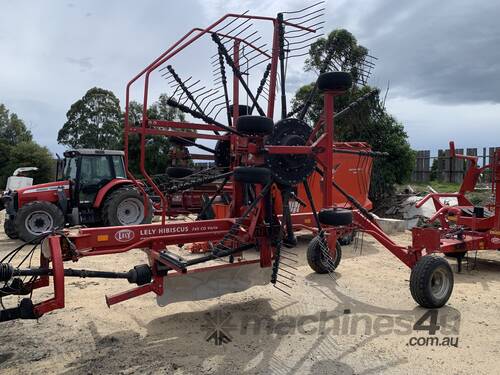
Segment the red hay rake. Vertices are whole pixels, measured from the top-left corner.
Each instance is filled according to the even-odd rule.
[[[311,103],[307,103],[295,113],[288,113],[286,94],[286,64],[288,59],[303,54],[321,26],[321,2],[298,12],[278,14],[276,18],[229,13],[205,29],[192,29],[131,80],[126,86],[125,151],[127,161],[129,136],[137,133],[140,138],[140,168],[143,181],[128,173],[146,200],[152,191],[158,199],[157,210],[162,212],[161,222],[147,225],[80,229],[76,232],[59,231],[41,236],[40,267],[13,267],[10,263],[20,249],[15,249],[0,263],[0,280],[5,282],[2,295],[30,295],[36,289],[47,286],[53,278],[54,298],[34,304],[30,298],[24,298],[17,307],[2,310],[0,320],[4,321],[19,318],[37,318],[50,311],[64,307],[64,277],[97,277],[126,279],[137,287],[105,298],[109,306],[151,292],[157,295],[160,305],[189,297],[176,295],[176,291],[197,293],[192,299],[202,299],[258,284],[270,283],[287,293],[294,278],[294,254],[288,249],[295,244],[294,231],[306,229],[316,234],[308,249],[308,262],[316,272],[332,274],[341,259],[337,238],[357,228],[372,235],[412,270],[412,294],[418,303],[427,307],[440,307],[448,300],[454,281],[448,265],[427,254],[439,250],[444,246],[457,248],[469,244],[499,247],[492,232],[465,232],[462,240],[440,238],[440,230],[422,229],[414,230],[414,245],[407,248],[397,245],[381,231],[366,208],[370,205],[349,193],[334,180],[337,163],[346,154],[357,158],[377,156],[365,143],[334,143],[334,120],[356,106],[355,102],[344,111],[335,114],[334,99],[352,86],[350,74],[342,72],[327,72],[336,62],[329,58],[315,86],[324,96],[324,110],[318,123],[312,128],[303,119]],[[170,137],[191,146],[211,149],[197,140],[217,141],[214,156],[216,166],[179,182],[181,189],[221,180],[220,191],[230,182],[231,202],[226,214],[213,219],[188,222],[166,222],[170,192],[179,188],[154,180],[145,168],[145,147],[148,136]],[[69,269],[64,264],[84,257],[123,253],[140,247],[148,257],[148,264],[137,265],[127,273]],[[206,40],[216,53],[212,57],[217,87],[208,89],[199,81],[183,77],[173,65],[175,58],[188,50],[195,57],[201,42]],[[149,120],[146,111],[153,75],[168,79],[173,91],[168,104],[190,115],[193,122]],[[143,118],[140,124],[129,124],[128,116],[131,88],[143,79]],[[209,252],[188,259],[168,250],[166,246],[199,242],[211,243]],[[252,28],[252,21],[268,25],[271,30],[271,51],[257,42],[262,38]],[[290,212],[290,200],[302,201],[305,196],[307,211]],[[366,82],[372,65],[368,62],[361,67],[361,84]],[[348,209],[336,207],[335,195],[341,194],[349,203]],[[280,121],[273,122],[278,87],[280,94]],[[258,79],[248,79],[264,64]],[[500,180],[500,166],[495,165],[497,185]],[[218,288],[206,289],[215,279]],[[232,72],[231,89],[226,71]],[[500,233],[497,213],[494,227]],[[418,269],[434,270],[429,276]],[[371,160],[364,168],[371,171]],[[247,104],[240,104],[244,95]],[[369,99],[371,92],[360,100]]]

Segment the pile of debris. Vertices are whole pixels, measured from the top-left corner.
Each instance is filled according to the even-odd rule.
[[[437,191],[430,186],[426,186],[426,191],[416,191],[408,184],[405,189],[401,192],[389,197],[383,201],[374,209],[374,213],[385,218],[394,219],[404,221],[404,225],[406,229],[410,229],[416,226],[419,226],[425,223],[429,218],[433,216],[436,211],[432,200],[425,202],[421,207],[417,208],[416,205],[423,197],[429,193],[437,193]],[[457,199],[455,198],[443,198],[443,203],[452,206],[458,204]]]

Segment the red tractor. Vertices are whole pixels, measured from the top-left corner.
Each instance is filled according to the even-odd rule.
[[[7,191],[0,197],[7,213],[4,225],[5,232],[9,238],[20,238],[25,241],[32,241],[41,234],[66,225],[111,226],[133,225],[151,223],[153,212],[151,204],[145,209],[144,198],[127,177],[123,161],[124,153],[120,151],[109,151],[85,149],[65,151],[64,158],[58,165],[58,171],[56,181]]]

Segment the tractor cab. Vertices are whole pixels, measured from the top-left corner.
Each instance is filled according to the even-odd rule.
[[[72,150],[64,152],[64,158],[58,166],[57,179],[60,181],[69,181],[70,187],[70,199],[74,205],[83,206],[92,206],[100,190],[109,183],[116,179],[127,179],[123,160],[124,156],[124,151],[84,149]]]

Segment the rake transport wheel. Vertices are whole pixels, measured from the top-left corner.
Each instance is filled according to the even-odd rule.
[[[183,178],[188,176],[194,173],[193,169],[185,167],[168,167],[166,170],[166,174],[171,178]]]
[[[321,247],[322,247],[321,241],[325,241],[318,236],[315,236],[310,242],[307,249],[307,260],[309,265],[316,273],[323,274],[329,273],[335,270],[338,266],[341,260],[342,254],[341,246],[337,240],[336,244],[335,255],[333,255],[331,260],[327,260]],[[327,243],[323,243],[323,246],[327,247]]]
[[[263,116],[256,116],[248,115],[238,117],[236,124],[236,130],[246,135],[267,135],[272,133],[274,125],[273,120],[267,117]]]
[[[6,218],[4,222],[4,231],[7,236],[11,239],[18,239],[19,237],[19,235],[16,229],[14,221],[10,219]]]
[[[351,224],[353,220],[352,211],[346,209],[336,208],[331,209],[324,209],[320,211],[318,215],[320,223],[323,224],[333,226],[343,226]]]
[[[317,86],[320,91],[345,91],[351,88],[352,84],[352,78],[350,74],[346,72],[328,72],[320,75],[317,80]]]
[[[423,307],[428,308],[439,308],[446,304],[453,290],[454,280],[452,269],[446,259],[436,255],[426,255],[420,259],[412,269],[410,277],[410,289],[412,296],[417,303]]]
[[[56,228],[61,228],[64,226],[65,222],[64,216],[61,210],[55,205],[49,202],[43,201],[35,201],[26,204],[19,209],[15,219],[15,228],[18,232],[19,238],[26,242],[33,240],[41,234],[52,230]]]
[[[101,213],[103,222],[107,226],[118,226],[131,225],[148,224],[152,223],[153,209],[151,202],[148,199],[148,213],[145,215],[144,199],[138,191],[133,186],[123,186],[112,192],[107,196],[102,207]]]

